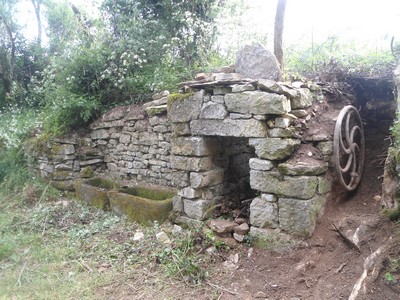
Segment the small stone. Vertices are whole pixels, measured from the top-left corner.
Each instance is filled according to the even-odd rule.
[[[246,221],[246,219],[244,218],[235,218],[234,222],[240,225],[241,224],[245,223]]]
[[[375,195],[373,198],[373,200],[379,202],[377,201],[381,201],[382,197],[379,195]]]
[[[232,247],[236,246],[237,242],[234,238],[230,237],[225,238],[217,236],[215,237],[217,241],[221,242],[230,247]]]
[[[233,232],[234,228],[239,226],[238,225],[237,223],[226,220],[210,220],[207,222],[207,226],[217,233],[229,233]]]
[[[215,246],[212,246],[208,248],[207,247],[206,252],[209,254],[215,253],[217,249],[216,248]]]
[[[241,235],[246,235],[249,231],[250,229],[247,223],[243,223],[240,225],[235,227],[234,230],[235,233]]]
[[[163,91],[162,91],[153,95],[152,98],[154,100],[155,100],[168,96],[170,94],[169,91],[165,90]]]
[[[198,73],[197,75],[196,73],[195,80],[203,80],[207,78],[207,74],[203,73]]]
[[[178,234],[182,233],[183,230],[182,227],[176,224],[173,225],[172,233],[174,234]]]
[[[170,238],[168,236],[165,232],[162,231],[156,234],[156,239],[164,244],[170,244],[171,242]]]
[[[255,298],[265,298],[263,299],[267,298],[267,294],[264,292],[260,291],[255,294]]]
[[[144,233],[139,231],[135,233],[133,239],[133,241],[138,241],[144,238]]]
[[[237,242],[242,243],[244,241],[245,237],[246,236],[241,234],[235,233],[233,233],[233,237]]]

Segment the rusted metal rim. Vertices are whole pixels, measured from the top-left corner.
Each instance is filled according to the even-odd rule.
[[[334,135],[333,148],[333,155],[335,168],[340,182],[346,190],[350,191],[355,190],[361,181],[364,164],[365,152],[365,144],[363,126],[360,115],[355,107],[348,105],[343,108],[339,114],[336,122]]]

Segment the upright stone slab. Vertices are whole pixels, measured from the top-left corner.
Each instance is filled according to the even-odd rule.
[[[268,79],[278,80],[280,72],[280,69],[276,58],[273,53],[268,50],[263,46],[259,43],[256,43],[252,45],[247,45],[238,52],[236,63],[236,71],[246,77],[250,78],[257,79],[263,78]]]
[[[325,197],[318,195],[311,199],[307,200],[302,200],[290,198],[279,198],[278,202],[279,206],[279,221],[280,227],[288,233],[303,236],[307,236],[311,235],[315,227],[317,218],[320,213],[321,215],[321,209],[324,205]]]
[[[199,118],[200,111],[203,103],[203,97],[206,95],[204,90],[199,91],[192,94],[172,94],[168,96],[168,115],[170,120],[175,123],[183,122],[187,122],[191,120]]]

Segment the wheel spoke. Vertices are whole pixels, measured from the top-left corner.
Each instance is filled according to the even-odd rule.
[[[335,168],[341,184],[349,191],[354,190],[360,182],[364,164],[364,154],[365,150],[363,128],[362,122],[358,111],[352,106],[347,106],[342,109],[339,115],[336,123],[334,135],[334,158]]]

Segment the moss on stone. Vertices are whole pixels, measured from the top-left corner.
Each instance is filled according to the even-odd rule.
[[[180,93],[174,93],[167,96],[167,105],[168,111],[173,103],[176,101],[181,101],[185,100],[193,95],[193,92],[184,94]]]
[[[73,191],[75,190],[73,185],[73,181],[71,180],[66,180],[64,181],[51,181],[51,185],[57,189],[59,190],[66,191]]]
[[[176,194],[174,193],[160,189],[153,188],[149,188],[137,186],[137,187],[124,188],[119,190],[121,192],[147,199],[159,201],[164,200],[171,198]]]
[[[94,172],[92,167],[88,166],[83,168],[82,168],[80,172],[80,177],[83,178],[90,178],[94,176]]]
[[[120,187],[119,186],[117,183],[113,182],[113,181],[98,177],[95,177],[84,181],[84,183],[91,186],[96,187],[103,189],[110,190],[116,188]]]
[[[76,192],[76,196],[87,203],[96,207],[104,210],[108,210],[110,205],[107,193],[110,190],[117,187],[117,184],[112,181],[97,177],[86,180],[79,180],[75,181],[74,186]]]
[[[168,219],[169,214],[172,209],[172,198],[157,201],[126,193],[115,191],[108,192],[108,196],[110,200],[110,205],[112,210],[119,214],[124,215],[128,218],[128,220],[137,222],[143,225],[151,225],[154,221],[163,222]]]

